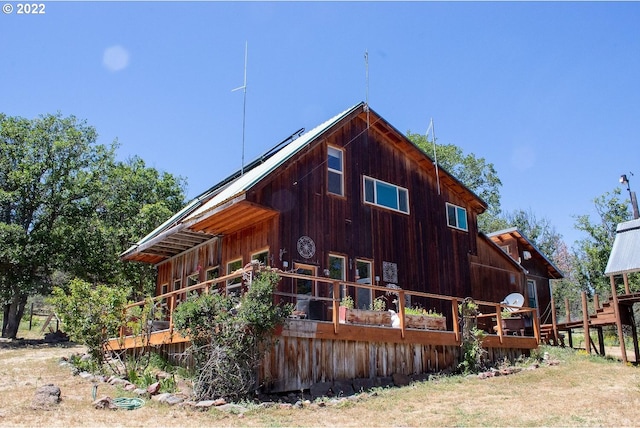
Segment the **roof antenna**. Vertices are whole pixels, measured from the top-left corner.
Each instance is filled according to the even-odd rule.
[[[366,88],[365,101],[367,116],[367,127],[368,129],[370,124],[369,109],[369,99],[368,101],[369,95],[369,69],[368,54],[368,50],[365,50],[365,56],[364,54],[365,64],[365,78]]]
[[[245,174],[244,173],[244,169],[245,147],[245,132],[246,110],[246,103],[247,81],[247,61],[248,43],[246,40],[245,45],[245,50],[244,73],[244,79],[243,86],[233,89],[232,92],[242,89],[243,91],[243,112],[242,135],[242,152],[241,171],[241,175]]]
[[[426,133],[427,140],[428,142],[428,136],[430,131],[431,131],[433,138],[433,149],[435,168],[437,182],[438,194],[439,196],[441,193],[439,175],[439,170],[437,158],[435,128],[433,120],[431,117],[429,126]]]

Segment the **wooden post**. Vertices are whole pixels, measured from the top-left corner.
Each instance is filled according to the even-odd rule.
[[[500,304],[496,305],[496,325],[500,343],[503,343],[503,334],[502,323],[501,312],[502,308]]]
[[[597,330],[599,345],[600,354],[601,356],[605,356],[605,348],[603,331],[602,326],[597,326]]]
[[[337,334],[339,326],[339,313],[340,291],[340,285],[338,281],[333,281],[333,311],[332,318],[333,316],[334,333]]]
[[[176,301],[175,303],[176,297],[175,299],[176,296],[172,294],[169,298],[169,303],[168,307],[170,308],[169,319],[169,332],[171,336],[173,333],[173,317]]]
[[[638,343],[637,333],[637,329],[635,323],[634,313],[633,311],[633,307],[632,305],[627,307],[629,312],[629,317],[631,321],[631,326],[632,330],[633,340],[635,356],[635,360],[636,364],[640,361],[640,351]]]
[[[572,331],[572,329],[568,329],[567,331],[568,337],[569,347],[573,349]]]
[[[32,301],[30,308],[29,328],[29,332],[32,328],[32,324],[33,312],[34,304]]]
[[[458,309],[458,304],[457,299],[455,299],[451,301],[452,305],[452,313],[453,327],[453,331],[455,335],[456,342],[460,342],[459,318]]]
[[[631,292],[629,286],[628,275],[629,274],[625,273],[623,275],[624,286],[625,288],[625,292],[627,295],[632,293]]]
[[[600,309],[599,297],[598,294],[594,294],[594,309],[597,314],[598,309]]]
[[[571,320],[570,309],[569,302],[568,298],[565,297],[565,309],[566,317],[565,324],[569,323]]]
[[[533,311],[535,312],[532,312],[533,324],[534,332],[534,336],[538,345],[540,344],[540,321],[538,316],[537,315],[537,311]]]
[[[398,305],[400,326],[402,339],[406,338],[405,337],[406,320],[405,317],[405,298],[404,291],[400,290],[398,292]]]
[[[587,353],[591,353],[590,341],[589,320],[586,292],[583,291],[581,294],[582,298],[583,323],[585,349]]]
[[[559,341],[558,337],[557,320],[555,302],[553,294],[553,290],[552,289],[551,298],[551,306],[552,322],[553,336],[554,346],[558,346],[558,341]]]
[[[614,311],[616,320],[617,330],[619,338],[621,354],[623,363],[625,364],[627,363],[626,348],[624,341],[624,337],[622,325],[621,320],[620,311],[615,283],[614,275],[610,275],[610,280],[612,295],[612,302],[614,307]]]

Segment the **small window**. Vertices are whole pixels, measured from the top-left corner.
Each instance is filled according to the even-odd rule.
[[[209,281],[218,278],[220,275],[220,271],[219,266],[214,266],[216,267],[209,268],[206,272],[206,281]]]
[[[262,265],[269,266],[269,251],[265,250],[260,252],[252,254],[251,259],[259,261]]]
[[[346,276],[345,263],[345,257],[337,255],[329,255],[329,277],[333,279],[345,280]],[[345,293],[345,288],[346,287],[342,286],[340,292],[340,298],[344,297]]]
[[[233,290],[233,294],[238,294],[238,290],[242,283],[242,278],[240,275],[239,277],[227,280],[227,294],[231,294]],[[242,268],[242,259],[238,259],[233,261],[232,261],[227,264],[227,272],[226,270],[227,275],[232,273]]]
[[[328,193],[340,196],[344,196],[344,178],[343,151],[334,147],[328,146],[327,167],[328,165]]]
[[[197,273],[192,275],[187,278],[187,287],[189,287],[197,284],[200,282],[199,279],[199,273],[198,275]]]
[[[408,192],[407,189],[379,180],[364,176],[364,201],[368,203],[408,214],[409,210]]]
[[[300,295],[316,295],[315,285],[315,281],[311,279],[295,278],[295,288],[294,293]],[[316,268],[315,266],[296,263],[294,265],[295,273],[302,275],[316,276]]]
[[[356,283],[372,285],[372,264],[370,261],[362,260],[356,260]],[[359,309],[369,309],[372,302],[372,290],[364,288],[358,288],[356,294],[356,307]]]
[[[162,284],[161,287],[161,294],[163,295],[167,293],[168,291],[168,284]]]
[[[467,219],[467,214],[466,209],[452,204],[446,203],[447,213],[447,224],[451,227],[466,231],[468,230]]]
[[[175,280],[173,286],[173,291],[177,291],[181,289],[182,287],[182,281],[180,280]],[[183,300],[184,296],[183,292],[182,294],[176,294],[175,297],[177,302],[179,302]]]

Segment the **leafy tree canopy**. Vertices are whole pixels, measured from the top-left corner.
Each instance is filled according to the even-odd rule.
[[[122,162],[115,162],[116,142],[108,146],[97,144],[97,130],[73,116],[44,115],[32,120],[0,114],[0,300],[4,309],[2,333],[4,337],[15,337],[28,295],[39,293],[48,293],[53,282],[63,284],[75,276],[93,282],[130,285],[141,293],[153,279],[150,269],[119,262],[118,255],[134,242],[179,209],[184,200],[182,179],[146,167],[141,159],[135,158]]]

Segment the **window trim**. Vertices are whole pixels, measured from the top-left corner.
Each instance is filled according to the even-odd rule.
[[[409,192],[407,188],[381,180],[365,175],[363,175],[362,187],[363,191],[363,202],[366,204],[386,209],[403,214],[410,215],[410,211]],[[380,183],[395,188],[396,192],[396,200],[398,208],[391,207],[378,202],[378,196],[377,183]],[[373,202],[367,200],[366,187],[367,180],[373,181]],[[401,209],[401,202],[400,193],[403,192],[406,196],[406,211]]]
[[[312,277],[317,277],[318,267],[314,265],[302,263],[294,262],[294,272],[297,273],[298,269],[302,269],[311,271],[312,272],[308,275]],[[316,280],[311,280],[311,296],[317,297],[318,289]],[[294,285],[293,294],[297,295],[302,293],[298,293],[298,286],[297,281],[300,279],[294,279]]]
[[[347,281],[347,266],[348,258],[346,255],[335,253],[328,253],[327,258],[327,267],[330,271],[331,264],[330,260],[333,256],[333,258],[338,258],[343,260],[342,268],[342,278],[334,278],[329,275],[328,278],[339,281]],[[341,283],[340,290],[340,300],[346,295],[347,286]],[[332,288],[331,291],[332,293]]]
[[[468,232],[468,228],[469,224],[468,221],[468,217],[466,208],[447,202],[446,203],[446,210],[447,225],[452,228],[463,231]],[[459,210],[462,210],[464,213],[466,225],[466,228],[463,228],[458,225],[458,220]],[[455,225],[451,224],[449,213],[449,207],[454,207],[456,215],[455,216]]]
[[[345,157],[345,153],[344,149],[331,145],[327,145],[327,194],[340,197],[345,197],[345,163],[344,159]],[[332,149],[340,153],[340,164],[341,170],[337,170],[330,167],[329,160],[329,153]],[[329,177],[331,173],[339,175],[340,179],[340,189],[341,193],[335,193],[330,190],[329,181]]]
[[[364,284],[373,285],[375,280],[374,275],[374,261],[370,259],[356,258],[355,263],[356,268],[355,271],[355,282]],[[373,290],[369,289],[370,290],[358,288],[356,292],[356,296],[355,303],[356,307],[362,309],[369,309],[369,305],[373,304]],[[360,282],[363,278],[358,277],[358,263],[369,264],[369,282]],[[364,292],[368,291],[369,295],[369,304],[364,307],[360,306],[359,297],[360,293],[364,293]]]
[[[265,266],[270,266],[269,255],[270,257],[269,248],[270,247],[266,247],[262,249],[256,251],[251,254],[251,261],[256,260],[255,256],[261,254],[266,253],[266,257],[267,263],[265,263]]]

